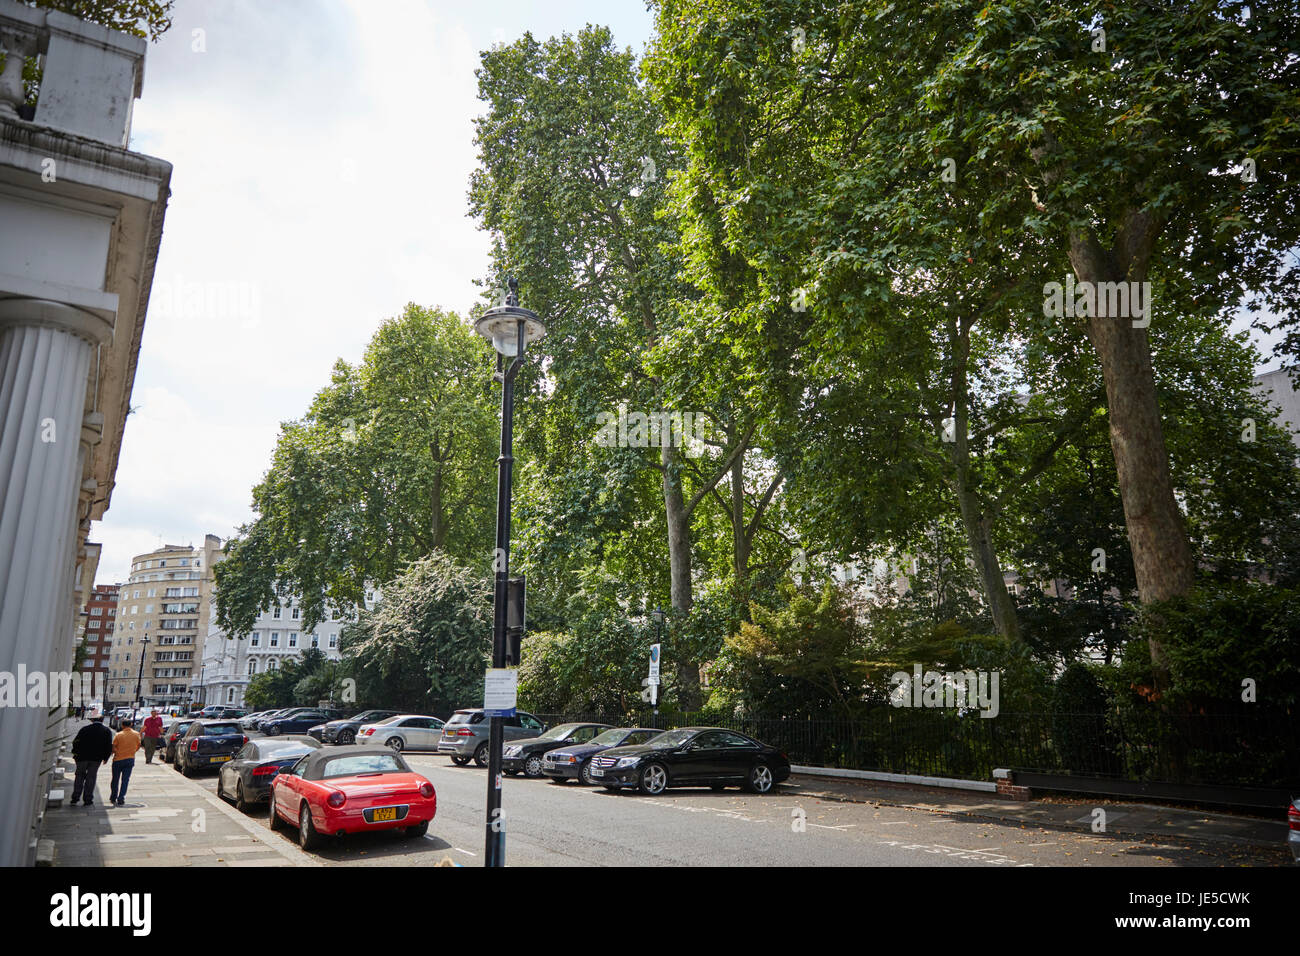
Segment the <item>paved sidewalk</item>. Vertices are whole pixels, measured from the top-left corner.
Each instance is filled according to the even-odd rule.
[[[65,751],[65,803],[45,811],[42,839],[53,841],[53,866],[77,867],[150,866],[184,867],[189,866],[318,866],[322,863],[279,836],[272,837],[261,815],[246,816],[157,758],[147,765],[142,750],[137,756],[124,807],[109,807],[107,798],[111,780],[111,765],[100,768],[92,807],[69,804],[75,766]]]
[[[1092,831],[1095,807],[1105,810],[1105,833],[1156,837],[1284,849],[1289,826],[1280,812],[1277,820],[1148,804],[1126,803],[1099,798],[1094,800],[1056,797],[1047,800],[1013,801],[971,791],[920,787],[912,785],[794,775],[789,781],[803,793],[824,799],[904,807],[943,813],[1077,831]]]

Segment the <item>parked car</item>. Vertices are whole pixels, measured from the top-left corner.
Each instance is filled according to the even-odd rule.
[[[268,721],[274,718],[284,716],[296,710],[306,709],[308,708],[282,708],[269,711],[262,715],[256,722],[252,728],[260,732],[263,731]]]
[[[341,713],[335,710],[311,709],[298,708],[284,715],[271,718],[263,722],[262,732],[269,736],[277,736],[281,734],[290,734],[305,733],[311,726],[342,717]]]
[[[172,720],[164,732],[164,744],[162,758],[165,763],[174,760],[178,740],[186,733],[195,718],[185,717],[180,717]]]
[[[230,761],[249,739],[235,721],[216,719],[195,719],[177,743],[173,762],[174,768],[189,778],[200,770]]]
[[[117,730],[121,730],[122,719],[131,717],[136,709],[129,707],[119,707],[112,712],[109,718],[109,724],[112,729]]]
[[[330,721],[322,725],[320,739],[325,743],[347,745],[355,742],[358,732],[363,725],[378,723],[399,715],[399,710],[367,710],[351,717]]]
[[[591,758],[597,754],[617,746],[633,746],[646,743],[665,731],[653,728],[623,727],[606,730],[585,744],[569,744],[546,752],[542,759],[542,773],[556,783],[564,783],[573,778],[590,785],[595,782],[590,777]]]
[[[368,745],[384,745],[396,751],[410,750],[431,752],[437,750],[445,722],[439,718],[423,715],[404,714],[394,716],[380,722],[361,726],[356,735],[356,743]]]
[[[341,835],[369,830],[402,828],[409,837],[423,837],[436,813],[436,792],[430,780],[412,771],[400,754],[371,746],[353,745],[316,749],[277,774],[272,780],[267,823],[273,831],[287,821],[297,826],[300,846],[307,851],[318,845],[322,835]]]
[[[258,711],[246,715],[239,720],[242,728],[246,731],[256,730],[258,722],[263,718],[275,712],[273,711]]]
[[[217,783],[217,795],[233,800],[237,809],[245,812],[251,804],[264,802],[269,798],[271,782],[280,770],[291,765],[304,755],[321,747],[320,743],[308,737],[294,735],[270,739],[249,740],[236,754],[233,759],[221,765]]]
[[[478,767],[488,766],[488,739],[490,722],[485,716],[482,708],[468,708],[455,711],[442,729],[442,735],[437,744],[437,753],[449,755],[456,765],[465,766],[472,758]],[[538,718],[519,710],[515,717],[505,718],[504,740],[509,741],[535,737],[547,730],[548,726]]]
[[[1300,864],[1300,798],[1294,798],[1288,810],[1288,820],[1289,824],[1288,843],[1293,854],[1293,861]]]
[[[776,749],[738,732],[717,727],[688,727],[662,733],[646,744],[613,748],[593,758],[590,774],[594,781],[609,790],[632,787],[651,795],[662,793],[667,787],[707,785],[719,790],[727,786],[741,785],[757,793],[766,793],[790,776],[790,764],[787,756]]]
[[[521,772],[529,778],[540,778],[543,774],[543,757],[547,752],[567,744],[583,744],[591,740],[603,731],[613,729],[607,724],[583,723],[569,723],[559,725],[536,737],[520,739],[503,747],[502,769],[509,775],[516,775]]]

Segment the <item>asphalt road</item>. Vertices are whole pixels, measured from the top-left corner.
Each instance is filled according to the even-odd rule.
[[[1118,836],[1066,831],[952,816],[914,808],[823,800],[803,790],[795,780],[762,797],[732,789],[720,792],[703,789],[669,790],[660,798],[508,776],[502,781],[508,866],[949,866],[986,867],[1051,866],[1205,866],[1240,865],[1240,851]],[[434,782],[439,809],[426,837],[414,840],[393,832],[358,835],[327,844],[316,854],[325,865],[431,865],[447,857],[467,867],[483,864],[486,770],[456,767],[445,757],[406,753],[409,764]],[[294,841],[296,830],[266,833],[266,841]],[[193,781],[215,793],[216,774],[206,774]]]

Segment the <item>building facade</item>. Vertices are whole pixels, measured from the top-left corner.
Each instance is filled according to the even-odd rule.
[[[87,541],[91,522],[101,519],[109,506],[169,193],[171,164],[129,150],[133,103],[142,90],[146,41],[81,21],[66,13],[0,0],[0,45],[6,56],[0,79],[0,459],[0,672],[70,672],[83,608],[92,590],[99,551]],[[5,741],[5,771],[0,777],[0,866],[32,864],[55,759],[66,735],[64,708],[27,705],[0,709],[0,740]],[[25,64],[40,65],[39,91],[30,103],[22,78]]]
[[[217,627],[214,620],[206,635],[201,675],[202,699],[205,703],[224,704],[240,707],[245,705],[244,695],[251,680],[256,674],[280,668],[286,660],[295,659],[306,649],[317,648],[331,661],[341,658],[340,640],[343,627],[355,617],[355,612],[333,609],[309,631],[305,629],[299,599],[291,597],[261,613],[249,633],[241,637],[232,636]],[[369,589],[365,596],[365,608],[372,609],[380,598],[378,589]]]
[[[93,675],[94,686],[106,690],[114,635],[120,585],[116,584],[95,585],[83,609],[83,626],[81,638],[82,660],[79,670]],[[101,696],[100,704],[105,703]]]
[[[214,535],[206,535],[202,547],[168,545],[133,558],[129,580],[119,588],[105,702],[110,706],[127,706],[139,702],[145,707],[182,707],[195,700],[206,635],[212,618],[213,566],[221,559],[222,540]]]

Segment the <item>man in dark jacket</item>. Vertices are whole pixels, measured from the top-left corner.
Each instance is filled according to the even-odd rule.
[[[113,733],[102,723],[103,717],[99,711],[95,710],[91,712],[91,722],[80,729],[73,741],[72,752],[76,765],[74,784],[70,805],[75,806],[84,793],[84,805],[88,807],[92,805],[97,772],[101,765],[106,765],[113,752]]]

